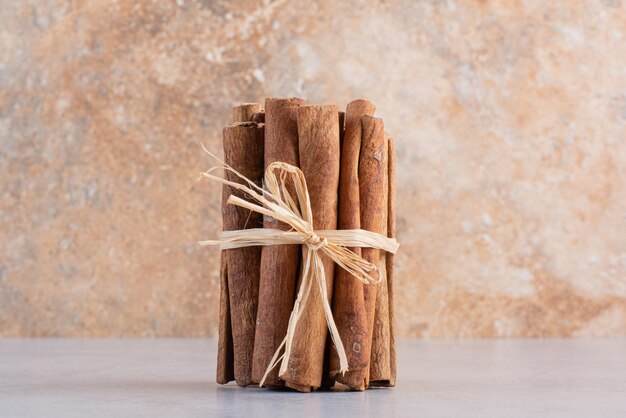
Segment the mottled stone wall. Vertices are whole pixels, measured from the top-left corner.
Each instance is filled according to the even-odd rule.
[[[0,0],[0,336],[201,336],[216,335],[219,251],[199,248],[195,241],[215,236],[219,228],[219,186],[196,182],[197,174],[210,164],[199,143],[220,151],[220,127],[228,121],[232,103],[261,100],[266,96],[301,96],[312,102],[344,104],[360,96],[374,101],[398,145],[399,199],[398,326],[403,336],[444,337],[625,335],[626,331],[626,7],[621,0],[551,2],[542,0],[497,2],[493,1],[205,1]]]

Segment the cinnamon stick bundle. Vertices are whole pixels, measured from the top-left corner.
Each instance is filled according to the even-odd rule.
[[[339,360],[335,349],[331,350],[330,369],[328,373],[338,381],[354,389],[364,390],[366,380],[365,376],[370,359],[369,352],[365,351],[368,333],[368,324],[364,293],[364,285],[349,274],[346,270],[339,268],[336,272],[334,292],[333,315],[347,354],[349,371],[344,374],[339,374]],[[359,174],[359,159],[361,151],[362,131],[361,116],[374,115],[375,107],[371,102],[364,100],[355,100],[348,104],[345,114],[345,126],[341,157],[341,170],[339,190],[339,229],[361,229],[360,209]],[[361,256],[361,248],[349,248],[357,254]]]
[[[262,248],[256,247],[225,250],[232,335],[233,347],[233,367],[235,380],[239,386],[246,386],[252,383],[252,353],[254,344],[259,284],[259,268]],[[263,126],[253,122],[243,122],[226,127],[223,131],[223,141],[225,162],[249,179],[260,184],[263,176]],[[232,205],[226,205],[223,209],[223,228],[227,231],[262,227],[262,217],[257,213]],[[227,195],[233,194],[242,198],[247,198],[239,191],[228,186],[228,190],[223,191]],[[226,172],[227,179],[233,182],[244,183],[232,173]]]
[[[219,312],[220,318],[218,332],[218,354],[216,374],[216,381],[220,384],[226,384],[235,379],[234,375],[233,364],[234,360],[232,330],[231,326],[230,303],[228,284],[226,254],[222,251],[220,261],[220,303]],[[245,122],[253,120],[258,113],[250,113],[261,109],[261,105],[256,103],[248,103],[232,107],[232,123]],[[222,201],[221,203],[222,213],[224,213],[226,202],[230,188],[224,186],[222,192]]]
[[[301,106],[297,112],[297,118],[300,164],[307,181],[314,223],[315,230],[336,229],[337,219],[338,190],[340,158],[339,120],[337,108],[333,105]],[[295,330],[291,353],[286,369],[280,376],[288,387],[304,392],[319,388],[322,384],[327,333],[327,325],[321,298],[332,299],[334,264],[326,255],[321,255],[326,276],[327,290],[326,294],[322,294],[318,286],[314,284]]]
[[[300,246],[296,245],[263,246],[260,264],[259,302],[253,360],[253,381],[260,382],[274,354],[285,336],[294,300],[294,292],[298,275],[300,255]],[[305,101],[297,98],[288,99],[265,99],[265,150],[264,159],[266,167],[277,160],[299,167],[298,131],[296,111]],[[284,386],[284,382],[278,377],[278,367],[270,372],[265,381],[266,386],[275,388]],[[263,223],[265,228],[288,229],[287,225],[267,217]],[[289,191],[295,196],[293,187],[288,187]]]
[[[348,104],[346,112],[338,112],[334,105],[305,105],[301,98],[265,100],[265,111],[260,104],[248,103],[233,107],[233,124],[223,129],[225,163],[261,186],[265,168],[278,160],[301,168],[306,179],[315,230],[364,229],[390,237],[396,237],[395,154],[393,141],[384,131],[382,119],[373,117],[375,106],[366,100],[356,100]],[[332,387],[336,380],[356,390],[363,390],[370,386],[394,386],[396,379],[395,325],[394,320],[394,255],[377,249],[365,247],[349,249],[376,267],[380,284],[364,284],[319,251],[326,279],[326,289],[320,288],[316,277],[305,290],[308,296],[306,302],[298,307],[298,321],[289,336],[287,345],[289,356],[270,372],[264,382],[265,386],[276,388],[288,387],[303,392]],[[287,332],[296,292],[303,277],[301,256],[310,251],[305,245],[265,245],[261,247],[239,247],[223,251],[220,269],[220,310],[217,381],[224,384],[234,380],[241,386],[259,383]],[[225,202],[231,193],[245,200],[251,197],[229,186],[223,186],[222,206],[224,231],[260,227],[287,230],[292,228],[274,219]],[[341,374],[336,347],[328,336],[328,327],[323,298],[330,303],[336,325],[346,352],[349,371]],[[235,174],[225,173],[228,181],[243,183]],[[287,180],[286,188],[295,198],[295,186]],[[381,245],[389,251],[397,251],[393,245]]]

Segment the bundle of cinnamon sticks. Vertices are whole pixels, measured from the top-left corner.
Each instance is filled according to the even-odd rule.
[[[375,386],[395,386],[396,362],[394,317],[393,254],[371,248],[349,248],[376,267],[380,284],[364,284],[323,254],[322,260],[328,286],[326,294],[316,287],[312,288],[294,333],[287,366],[281,373],[278,366],[266,372],[285,336],[302,274],[302,245],[271,245],[267,246],[230,249],[222,252],[220,279],[221,284],[217,382],[223,385],[234,380],[240,386],[258,385],[265,378],[262,385],[272,388],[288,388],[303,392],[331,388],[338,382],[354,390],[362,390]],[[395,157],[393,139],[385,132],[382,119],[374,116],[375,106],[367,100],[355,100],[348,104],[344,114],[333,105],[308,105],[300,98],[269,99],[264,104],[250,103],[234,106],[232,114],[232,123],[223,129],[224,162],[262,188],[264,169],[278,160],[300,168],[305,176],[310,198],[315,230],[364,229],[395,238]],[[286,224],[243,208],[225,203],[229,195],[247,199],[251,198],[232,186],[224,185],[222,203],[223,227],[225,231],[253,228],[290,229]],[[348,359],[348,371],[341,374],[337,352],[329,336],[321,299],[327,297]],[[242,179],[227,171],[226,176],[231,182],[242,183]]]

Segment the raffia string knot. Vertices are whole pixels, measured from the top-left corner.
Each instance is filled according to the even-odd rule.
[[[321,237],[313,231],[307,234],[305,243],[310,250],[317,251],[323,248],[328,244],[328,240],[324,237]]]
[[[261,387],[272,368],[280,364],[279,374],[287,372],[295,330],[314,284],[320,293],[326,320],[331,338],[336,348],[342,374],[349,370],[346,353],[333,317],[331,308],[327,297],[327,283],[321,254],[325,255],[347,271],[356,279],[365,284],[377,284],[381,282],[375,265],[365,260],[349,249],[349,247],[364,247],[375,248],[395,254],[400,246],[396,240],[373,232],[360,229],[340,230],[314,230],[313,216],[305,177],[301,170],[291,165],[281,162],[272,163],[266,170],[264,180],[265,189],[261,188],[211,153],[203,146],[204,150],[221,164],[206,171],[201,176],[229,186],[234,190],[238,190],[250,200],[245,200],[231,193],[227,202],[271,217],[285,223],[292,228],[288,231],[266,228],[256,228],[222,232],[219,240],[200,241],[200,245],[219,245],[222,250],[252,246],[295,244],[305,245],[305,250],[299,290],[290,317],[286,335],[273,357],[260,383]],[[237,183],[213,174],[213,172],[220,169],[232,173],[243,182]],[[289,192],[288,183],[295,191],[295,197]]]

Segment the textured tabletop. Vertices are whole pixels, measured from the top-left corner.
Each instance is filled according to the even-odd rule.
[[[481,416],[507,417],[514,416],[582,416],[623,417],[626,413],[626,339],[580,340],[484,340],[462,341],[401,341],[399,348],[399,368],[398,387],[391,389],[375,389],[363,393],[339,392],[303,394],[215,385],[214,381],[216,349],[216,340],[188,339],[132,340],[0,340],[0,417],[38,416],[81,417],[112,416],[326,416],[392,417],[399,416]]]

